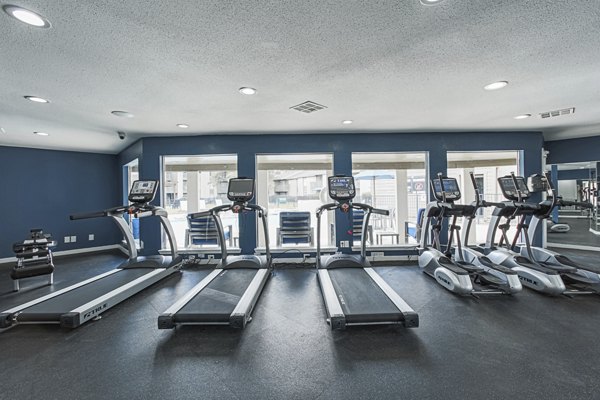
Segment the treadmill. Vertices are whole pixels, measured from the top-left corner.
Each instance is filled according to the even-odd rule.
[[[101,217],[110,217],[118,226],[125,238],[130,258],[114,269],[0,313],[0,329],[5,329],[20,324],[57,324],[66,328],[76,328],[91,319],[99,319],[101,314],[119,303],[180,269],[182,261],[178,255],[175,237],[165,209],[149,204],[155,197],[159,184],[158,180],[137,180],[133,184],[128,197],[131,204],[91,213],[72,215],[70,220],[80,220]],[[166,232],[171,250],[171,256],[154,255],[150,256],[138,256],[134,238],[128,224],[123,217],[124,213],[139,218],[157,215]]]
[[[371,267],[366,257],[366,234],[371,214],[389,215],[389,211],[377,209],[365,204],[351,202],[355,196],[354,178],[350,176],[338,176],[328,177],[329,196],[336,202],[323,205],[317,210],[317,254],[316,263],[317,273],[328,316],[327,321],[333,329],[339,330],[354,325],[368,325],[401,324],[406,327],[418,327],[419,323],[418,315]],[[365,211],[361,236],[361,251],[360,255],[336,253],[330,256],[321,256],[320,249],[320,234],[321,216],[324,211],[337,209],[346,213],[353,209],[360,209]]]
[[[232,204],[220,205],[209,210],[192,214],[192,218],[208,217],[213,219],[217,230],[222,257],[218,265],[214,270],[174,304],[158,317],[158,329],[171,329],[179,325],[227,325],[233,328],[244,328],[251,319],[253,309],[270,275],[272,262],[270,253],[266,210],[259,205],[249,204],[254,196],[254,178],[232,178],[229,182],[227,195]],[[219,213],[231,210],[235,213],[256,212],[262,221],[266,246],[266,256],[246,255],[230,256],[227,251],[223,228]]]

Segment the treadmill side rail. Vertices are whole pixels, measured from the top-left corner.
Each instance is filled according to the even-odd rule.
[[[173,268],[163,269],[156,269],[96,299],[80,306],[61,316],[60,321],[61,327],[72,328],[76,328],[91,319],[95,318],[105,311],[109,309],[162,279],[178,269]]]
[[[118,272],[122,270],[117,268],[98,275],[49,294],[4,311],[0,315],[4,316],[6,315],[10,316],[11,321],[15,315],[18,317],[18,313],[28,308],[73,290]],[[0,324],[0,328],[5,328],[11,325],[17,321],[8,322],[8,318],[2,318]]]
[[[341,306],[327,269],[320,269],[318,272],[318,276],[321,289],[329,318],[331,329],[345,329],[346,325],[346,319]]]
[[[230,316],[230,327],[243,329],[251,319],[251,314],[256,303],[265,285],[270,273],[268,269],[262,268],[264,269],[259,269],[251,282],[240,299],[237,305]]]
[[[175,328],[176,324],[174,320],[174,315],[190,301],[222,272],[222,269],[215,269],[190,290],[181,298],[158,317],[158,329],[171,329]]]
[[[371,268],[364,268],[364,269],[374,281],[401,312],[404,318],[403,325],[408,328],[413,327],[419,327],[419,318],[417,313],[398,295],[396,291],[388,285],[378,273]]]

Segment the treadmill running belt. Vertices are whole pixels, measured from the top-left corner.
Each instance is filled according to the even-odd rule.
[[[258,271],[258,269],[232,269],[225,270],[214,279],[202,290],[174,315],[174,322],[219,323],[228,323],[231,314]]]
[[[398,321],[403,321],[403,315],[394,304],[381,289],[371,278],[365,270],[361,268],[340,268],[328,270],[333,285],[346,318],[346,323],[372,323]]]
[[[18,318],[20,322],[35,321],[60,321],[60,316],[130,282],[144,275],[154,271],[153,269],[123,269],[118,272],[114,273],[96,281],[91,282],[78,288],[30,307],[24,310],[19,314]]]

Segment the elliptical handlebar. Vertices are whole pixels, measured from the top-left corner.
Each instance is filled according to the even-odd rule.
[[[526,210],[537,211],[541,209],[541,206],[538,204],[528,203],[524,202],[520,201],[522,202],[515,202],[513,203],[514,205],[517,209]]]
[[[481,207],[492,207],[503,208],[507,205],[505,203],[499,202],[489,202],[485,200],[481,200],[480,205],[481,203]]]

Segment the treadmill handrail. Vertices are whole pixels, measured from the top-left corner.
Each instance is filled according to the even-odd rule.
[[[365,211],[365,215],[363,219],[361,237],[361,257],[366,258],[366,234],[368,227],[371,213],[389,216],[389,210],[378,209],[373,207],[370,205],[362,203],[356,203],[349,201],[347,202],[340,202],[328,203],[320,206],[316,211],[317,221],[317,230],[316,263],[316,268],[319,269],[321,256],[320,236],[321,228],[321,216],[323,211],[328,210],[334,210],[340,208],[344,204],[348,204],[353,209],[361,209]]]
[[[134,237],[129,226],[123,217],[124,214],[132,215],[137,218],[142,218],[148,216],[155,216],[159,217],[160,222],[165,230],[173,259],[177,258],[178,252],[175,235],[169,220],[167,211],[163,208],[149,203],[133,203],[133,204],[119,206],[100,211],[74,214],[70,215],[70,220],[79,220],[106,217],[111,217],[118,226],[126,241],[130,260],[136,259],[138,255]]]
[[[223,226],[220,218],[218,214],[221,212],[233,210],[237,206],[241,206],[241,211],[251,211],[256,212],[262,221],[265,244],[265,250],[267,261],[267,266],[271,267],[272,257],[270,250],[267,217],[267,210],[263,207],[257,204],[239,203],[231,203],[229,204],[219,205],[210,209],[190,214],[191,219],[192,218],[212,217],[217,229],[221,254],[222,263],[227,258],[228,254],[224,232]]]

